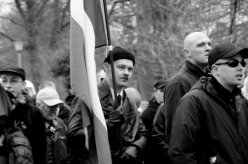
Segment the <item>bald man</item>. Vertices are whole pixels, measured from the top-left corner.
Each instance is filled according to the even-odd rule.
[[[165,117],[157,117],[160,119],[155,119],[152,134],[155,143],[158,151],[161,155],[164,160],[167,160],[168,144],[170,139],[172,123],[176,108],[179,103],[180,99],[185,95],[201,76],[206,75],[206,70],[208,63],[208,56],[209,52],[212,48],[212,43],[208,35],[202,32],[193,32],[186,36],[184,43],[184,48],[183,52],[186,59],[184,67],[176,74],[169,79],[167,88],[165,89],[166,93],[164,96],[164,103]]]

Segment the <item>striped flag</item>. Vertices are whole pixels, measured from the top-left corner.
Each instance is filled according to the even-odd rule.
[[[72,89],[75,91],[77,96],[84,100],[90,110],[91,115],[93,122],[83,123],[86,135],[86,146],[90,145],[89,139],[87,135],[89,127],[93,127],[94,131],[95,142],[98,161],[93,163],[100,164],[111,164],[111,157],[106,124],[99,98],[97,88],[95,56],[95,47],[107,45],[106,38],[106,26],[103,13],[104,11],[103,0],[71,0],[71,19],[70,42],[70,72]],[[89,111],[85,112],[84,111],[81,113],[86,113]],[[81,110],[87,110],[86,108]]]

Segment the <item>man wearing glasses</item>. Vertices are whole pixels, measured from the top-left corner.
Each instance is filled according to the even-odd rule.
[[[180,163],[186,164],[191,163],[209,163],[232,164],[243,164],[248,163],[248,108],[247,101],[242,96],[239,87],[243,82],[246,63],[243,59],[248,58],[248,48],[237,48],[231,44],[221,44],[216,46],[210,51],[208,59],[208,65],[211,73],[211,77],[202,77],[181,100],[177,108],[171,135],[171,140],[169,148],[169,156],[173,163],[179,164]]]
[[[13,66],[9,66],[0,71],[1,84],[4,88],[6,90],[11,93],[9,95],[11,99],[12,104],[12,108],[8,116],[8,123],[6,127],[8,131],[16,131],[21,129],[25,137],[22,137],[22,140],[27,138],[30,144],[32,151],[32,155],[29,154],[30,150],[26,148],[29,147],[29,144],[18,144],[13,146],[16,146],[14,150],[16,163],[28,163],[27,161],[31,162],[33,157],[33,164],[46,164],[46,143],[45,122],[44,117],[39,109],[28,101],[27,100],[24,90],[25,86],[25,78],[26,78],[24,69],[17,67]],[[15,142],[17,143],[17,138]],[[12,143],[11,141],[8,142]]]

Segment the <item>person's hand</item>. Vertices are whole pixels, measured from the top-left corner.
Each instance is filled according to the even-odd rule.
[[[138,155],[138,151],[136,147],[134,146],[130,146],[130,148],[129,146],[123,154],[122,154],[120,158],[122,159],[120,160],[124,162],[122,163],[128,163],[130,164],[135,163],[136,159],[137,160]]]
[[[24,90],[19,94],[17,94],[16,99],[16,103],[26,104],[27,103],[26,98],[27,100],[28,93]]]
[[[112,126],[120,126],[125,122],[125,118],[123,112],[119,109],[118,109],[111,111],[109,114],[108,123]]]

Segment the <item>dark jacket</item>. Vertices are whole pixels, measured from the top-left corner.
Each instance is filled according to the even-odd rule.
[[[11,111],[12,105],[10,101],[7,93],[4,88],[0,85],[0,136],[5,136],[6,134],[6,120],[9,113]],[[7,158],[8,154],[7,147],[7,143],[6,136],[5,138],[1,144],[0,149],[0,157],[3,156],[1,157]],[[1,164],[1,159],[0,162]]]
[[[143,122],[149,134],[150,134],[152,129],[153,119],[155,115],[160,104],[156,101],[155,97],[153,97],[148,103],[148,105],[146,109],[145,109],[141,115],[142,122]]]
[[[162,103],[158,108],[158,109],[153,121],[153,126],[151,134],[152,142],[154,149],[154,154],[156,154],[156,160],[157,158],[159,162],[156,163],[162,163],[161,164],[165,163],[169,163],[168,154],[168,143],[166,135],[165,122],[165,115],[164,104]]]
[[[191,88],[197,81],[201,76],[205,75],[205,73],[199,68],[195,65],[188,61],[186,61],[184,66],[179,72],[169,79],[168,86],[165,90],[166,92],[164,97],[164,101],[166,113],[166,119],[165,117],[167,127],[167,131],[166,133],[168,141],[168,143],[170,139],[171,129],[172,124],[174,115],[176,110],[176,108],[180,100]]]
[[[176,112],[175,119],[173,125],[169,151],[169,155],[175,164],[183,163],[184,164],[195,163],[202,164],[209,163],[210,157],[216,156],[217,160],[216,163],[225,164],[248,164],[248,149],[247,144],[248,136],[247,132],[248,112],[247,100],[243,99],[240,94],[230,93],[223,87],[212,77],[202,77],[198,83],[182,98]]]
[[[9,127],[12,127],[15,121],[18,122],[22,123],[25,128],[24,131],[23,129],[25,135],[28,139],[31,145],[33,154],[34,164],[46,164],[46,138],[45,123],[45,119],[43,115],[39,109],[35,106],[31,104],[27,103],[23,104],[19,103],[13,111],[9,114],[8,119],[8,123]]]
[[[155,164],[153,163],[159,164],[163,164],[167,162],[168,156],[168,148],[167,141],[165,137],[164,122],[164,118],[163,121],[163,125],[162,123],[160,124],[162,127],[163,135],[159,135],[153,136],[154,122],[157,118],[158,117],[164,117],[164,103],[162,103],[155,109],[156,108],[152,109],[149,110],[151,111],[146,113],[147,118],[150,118],[149,122],[150,129],[147,146],[146,148],[144,164]],[[156,144],[160,143],[165,144],[165,146],[159,145]],[[165,149],[163,148],[166,147]]]
[[[70,111],[70,107],[63,103],[62,103],[60,104],[59,105],[59,110],[58,117],[64,121],[67,126],[68,126],[69,120]]]
[[[122,109],[124,112],[125,121],[121,128],[116,129],[116,128],[108,125],[108,122],[107,124],[110,146],[112,157],[112,159],[118,156],[117,158],[122,155],[122,154],[126,149],[126,148],[130,146],[135,146],[138,150],[141,157],[141,155],[146,145],[147,139],[147,131],[140,118],[137,109],[134,104],[132,106],[124,91],[124,93]],[[115,110],[114,105],[114,100],[113,100],[109,85],[108,84],[104,79],[103,81],[99,82],[98,87],[98,91],[101,104],[104,114],[106,120],[106,122],[109,117],[110,112],[114,110]]]
[[[68,140],[69,158],[71,164],[93,164],[97,163],[96,149],[95,144],[95,139],[93,131],[93,125],[92,118],[90,110],[84,101],[76,97],[73,101],[71,105],[71,112],[69,120],[68,129],[68,137],[67,135]],[[85,143],[85,131],[87,128],[89,139],[89,150],[87,150]]]

